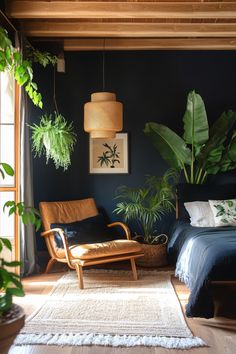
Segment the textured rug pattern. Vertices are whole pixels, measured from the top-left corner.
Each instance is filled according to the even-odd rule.
[[[173,348],[177,347],[182,348],[205,345],[202,340],[193,336],[186,324],[180,305],[170,280],[170,272],[139,272],[139,281],[133,281],[129,271],[116,271],[108,272],[104,271],[90,272],[85,276],[85,290],[79,290],[76,272],[71,272],[63,276],[57,283],[44,305],[39,309],[27,320],[26,325],[16,340],[16,344],[38,344],[62,344],[75,345],[92,344],[117,346],[118,345],[128,346],[137,345],[159,345]]]

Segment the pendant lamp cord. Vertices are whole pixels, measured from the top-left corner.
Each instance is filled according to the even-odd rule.
[[[102,77],[103,83],[102,85],[103,89],[103,93],[105,90],[105,39],[104,37],[103,44],[103,54],[102,69],[102,73],[103,73]]]
[[[54,64],[53,71],[53,100],[55,107],[57,115],[59,115],[59,112],[56,99],[56,67]]]

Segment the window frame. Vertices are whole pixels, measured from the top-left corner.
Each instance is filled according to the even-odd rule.
[[[14,149],[14,167],[14,182],[14,186],[0,186],[0,192],[14,192],[14,197],[17,204],[20,200],[20,89],[18,84],[14,80],[14,139],[15,144]],[[20,261],[20,231],[19,216],[14,213],[14,260]],[[19,275],[20,271],[20,267],[16,267],[16,271]],[[8,161],[1,161],[4,162]]]

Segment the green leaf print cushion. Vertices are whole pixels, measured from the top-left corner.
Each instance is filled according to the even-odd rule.
[[[236,199],[231,199],[229,200],[209,200],[209,203],[214,216],[215,226],[236,226]]]

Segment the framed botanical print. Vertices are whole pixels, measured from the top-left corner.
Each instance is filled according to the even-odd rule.
[[[89,160],[90,158],[89,167],[89,172],[93,174],[124,174],[128,173],[128,133],[117,133],[115,138],[110,139],[104,138],[98,138],[94,139],[90,138],[89,149]]]

